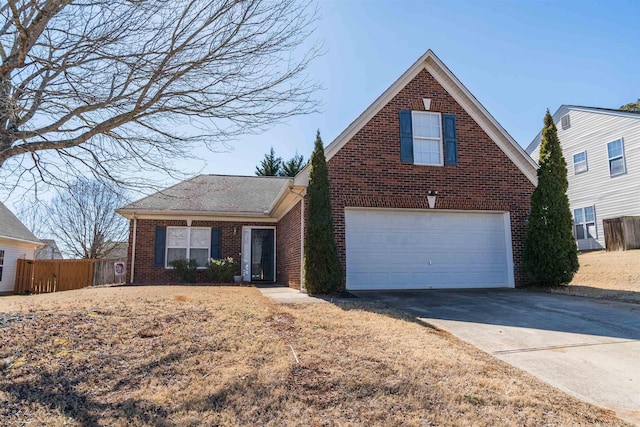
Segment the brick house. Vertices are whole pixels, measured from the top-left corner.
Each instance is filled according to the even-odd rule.
[[[430,49],[326,148],[336,240],[345,272],[345,288],[350,289],[383,289],[511,287],[525,284],[526,278],[522,270],[522,255],[530,197],[536,183],[536,164],[438,58]],[[301,287],[305,209],[305,193],[310,174],[307,167],[294,178],[257,177],[199,176],[117,210],[131,220],[129,260],[133,260],[130,281],[136,283],[165,283],[177,280],[167,267],[168,258],[187,255],[197,258],[233,256],[242,258],[242,278],[247,281],[273,281],[295,288]]]

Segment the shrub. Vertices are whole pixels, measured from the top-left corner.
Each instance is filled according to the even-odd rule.
[[[211,280],[224,283],[233,282],[233,277],[240,274],[240,264],[231,257],[220,259],[210,259],[207,264],[207,275]]]
[[[170,264],[175,270],[181,282],[186,283],[196,283],[196,270],[198,266],[196,259],[178,259],[171,262]]]

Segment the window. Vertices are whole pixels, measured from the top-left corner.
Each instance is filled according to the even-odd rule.
[[[581,240],[589,238],[597,238],[595,215],[595,210],[594,206],[589,206],[584,208],[574,209],[574,223],[575,237],[577,240]]]
[[[2,281],[2,277],[4,262],[5,251],[4,250],[0,250],[0,281]]]
[[[579,174],[587,171],[588,170],[587,161],[586,151],[583,151],[583,152],[575,154],[573,157],[574,174]]]
[[[171,262],[178,259],[196,259],[199,268],[205,268],[207,262],[210,256],[211,238],[211,228],[189,227],[167,227],[165,267],[170,267]]]
[[[567,114],[561,117],[561,128],[564,129],[568,129],[570,126],[570,118],[569,114]]]
[[[441,117],[439,113],[412,111],[413,155],[415,164],[424,165],[443,165],[442,152],[442,142]]]
[[[621,138],[617,140],[607,144],[608,156],[609,162],[610,176],[615,176],[620,175],[626,173],[623,142]]]

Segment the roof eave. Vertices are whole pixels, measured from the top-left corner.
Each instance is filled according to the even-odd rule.
[[[38,241],[23,239],[12,237],[10,236],[0,235],[0,239],[2,239],[14,241],[22,243],[26,243],[31,244],[38,246],[43,246],[46,244],[39,240]]]
[[[165,216],[169,215],[195,217],[213,217],[217,216],[226,217],[253,218],[270,218],[269,212],[252,212],[230,211],[199,211],[177,210],[158,210],[123,208],[121,208],[114,211],[128,219],[132,219],[139,216]]]

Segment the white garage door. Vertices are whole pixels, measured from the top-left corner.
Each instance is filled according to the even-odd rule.
[[[514,287],[509,217],[507,213],[482,213],[430,211],[376,210],[345,209],[347,290],[469,288]]]

